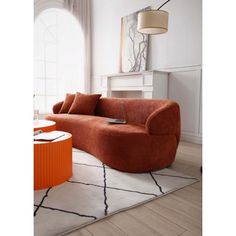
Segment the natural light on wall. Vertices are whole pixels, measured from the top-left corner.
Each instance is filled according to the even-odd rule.
[[[64,99],[66,93],[73,93],[77,91],[84,91],[84,76],[83,72],[84,62],[83,55],[84,45],[83,34],[79,23],[72,14],[65,10],[57,9],[49,9],[42,12],[35,20],[34,33],[34,60],[35,64],[34,73],[34,109],[38,109],[40,114],[51,113],[53,104]]]

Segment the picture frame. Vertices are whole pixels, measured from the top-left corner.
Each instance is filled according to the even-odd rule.
[[[151,7],[147,7],[145,8],[128,15],[121,18],[121,30],[120,53],[120,66],[119,70],[121,73],[130,72],[145,71],[147,67],[147,61],[149,41],[149,35],[143,34],[138,32],[137,29],[137,22],[138,14],[140,11],[149,10],[152,8]]]

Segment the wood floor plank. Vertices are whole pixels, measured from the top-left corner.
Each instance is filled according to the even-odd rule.
[[[185,229],[171,222],[164,218],[160,215],[156,213],[147,207],[141,206],[139,207],[138,207],[128,211],[127,213],[132,215],[135,218],[139,220],[143,223],[162,235],[169,236],[174,236],[179,235],[179,234],[184,232],[186,230]]]
[[[180,144],[177,151],[176,160],[181,162],[189,167],[191,166],[200,167],[202,164],[202,152],[201,147],[202,146],[198,145],[193,148],[194,147],[186,147],[184,143]],[[187,145],[191,145],[193,144],[189,144]]]
[[[195,183],[189,186],[196,189],[200,191],[202,191],[202,182],[200,181],[196,183]]]
[[[202,178],[202,172],[201,174],[200,169],[201,165],[200,164],[197,166],[191,166],[185,163],[184,161],[180,160],[175,160],[177,161],[173,163],[169,168],[176,171],[180,172],[186,175],[192,176],[198,178],[200,181]]]
[[[198,159],[201,159],[201,150],[199,150],[189,149],[187,152],[186,148],[182,147],[181,149],[181,147],[177,149],[178,154],[184,155],[183,156],[184,160],[187,156],[187,154],[190,158],[191,156],[191,162],[192,161],[196,162],[201,160]],[[190,160],[190,159],[189,157],[188,159]]]
[[[200,157],[198,156],[194,157],[196,156],[190,157],[192,155],[187,153],[182,153],[178,152],[177,154],[179,158],[180,158],[182,162],[186,162],[184,163],[191,166],[200,166],[202,161]]]
[[[183,153],[189,154],[193,156],[200,157],[201,157],[202,153],[201,145],[200,144],[196,144],[188,142],[180,142],[180,143],[177,150],[178,152]]]
[[[189,201],[188,201],[177,196],[173,194],[170,194],[165,197],[158,199],[158,201],[157,202],[162,205],[168,207],[166,208],[172,209],[189,217],[193,219],[192,220],[199,224],[201,224],[202,220],[202,214],[201,207],[197,206]]]
[[[176,211],[172,209],[170,209],[166,206],[164,206],[158,203],[158,201],[153,201],[146,204],[144,205],[147,207],[151,209],[170,221],[196,234],[201,235],[201,224],[198,223],[191,218],[187,216],[182,213]]]
[[[67,234],[69,236],[95,236],[93,234],[89,232],[86,228],[81,228],[83,229],[80,229],[71,233]]]
[[[197,189],[190,187],[186,187],[173,193],[175,195],[179,197],[195,204],[200,207],[202,206],[202,195],[201,191],[197,190]]]
[[[162,235],[151,228],[141,222],[125,212],[123,212],[118,214],[117,214],[109,218],[110,223],[111,222],[118,227],[123,231],[129,235],[141,236],[145,235],[152,236],[160,236]]]
[[[185,233],[178,235],[181,236],[201,236],[201,233],[200,235],[198,234],[193,234],[195,233],[188,231],[183,232]]]
[[[88,225],[86,229],[91,233],[94,235],[99,236],[126,236],[128,235],[116,226],[107,220],[103,220],[103,221],[95,223],[95,224]]]

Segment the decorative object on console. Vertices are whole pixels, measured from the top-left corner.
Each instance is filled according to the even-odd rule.
[[[148,37],[148,35],[145,35],[137,31],[137,17],[139,12],[141,11],[150,9],[150,7],[141,10],[124,17],[122,17],[121,22],[121,37],[120,60],[120,72],[129,72],[142,71],[146,69],[147,59]]]
[[[138,32],[145,34],[159,34],[166,33],[168,30],[168,12],[161,10],[160,9],[166,4],[171,0],[169,0],[165,2],[156,10],[146,10],[139,12],[138,16],[138,20],[137,27]]]
[[[74,100],[75,96],[75,94],[71,94],[67,93],[66,96],[65,101],[64,101],[62,106],[59,112],[60,113],[68,113],[69,110]]]
[[[196,178],[184,175],[171,169],[164,169],[160,171],[137,174],[133,174],[121,172],[108,167],[91,155],[78,149],[73,149],[73,175],[71,179],[58,186],[38,191],[34,191],[34,223],[35,236],[42,236],[63,235],[84,226],[95,222],[106,217],[158,198],[198,181]],[[177,228],[174,224],[164,224],[169,229]],[[161,235],[166,235],[166,229],[160,228]]]
[[[98,101],[101,96],[101,94],[84,94],[77,92],[75,96],[75,98],[68,112],[70,114],[79,114],[90,115],[94,115],[94,111],[96,107],[96,105]]]

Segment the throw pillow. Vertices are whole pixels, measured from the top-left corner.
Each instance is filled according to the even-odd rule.
[[[75,98],[68,113],[71,114],[81,114],[90,115],[94,115],[94,111],[96,107],[98,101],[101,96],[101,94],[84,94],[76,92]]]
[[[59,112],[60,113],[68,113],[69,110],[74,100],[75,96],[75,94],[66,94],[66,97],[64,102]]]

